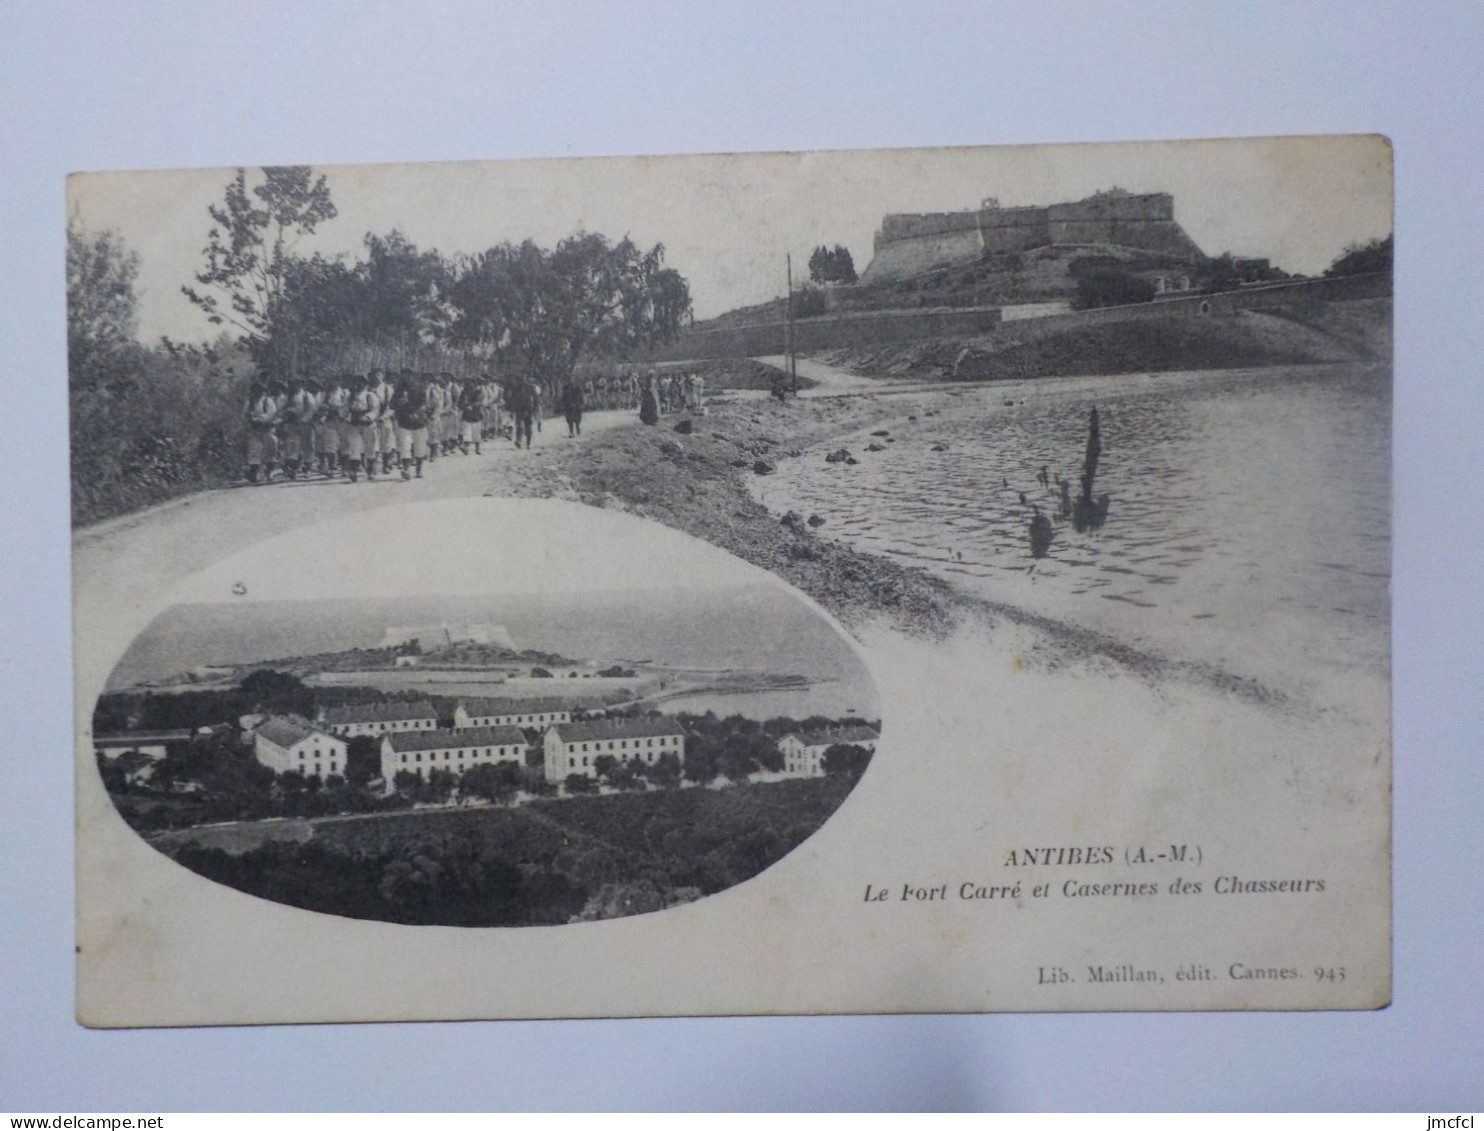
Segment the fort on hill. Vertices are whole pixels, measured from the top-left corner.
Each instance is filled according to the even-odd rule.
[[[458,624],[444,622],[436,625],[402,626],[387,626],[380,647],[400,647],[416,639],[425,650],[464,642],[500,647],[514,652],[518,649],[506,626],[490,622]]]
[[[876,232],[874,257],[857,282],[796,289],[792,322],[784,298],[728,312],[686,328],[674,341],[652,350],[651,361],[765,357],[782,353],[788,340],[799,353],[832,354],[834,364],[882,376],[914,369],[966,379],[1094,372],[1316,363],[1389,354],[1389,346],[1327,332],[1316,324],[1318,307],[1347,300],[1389,301],[1390,277],[1382,273],[1315,279],[1293,277],[1260,256],[1208,255],[1178,223],[1172,193],[1132,193],[1114,187],[1078,201],[1004,208],[992,197],[970,211],[886,214]],[[1247,311],[1305,311],[1276,329],[1269,323],[1235,317]],[[1173,323],[1210,314],[1218,318],[1176,328]],[[969,341],[981,360],[961,364]]]
[[[1028,207],[1001,207],[994,199],[985,200],[979,209],[956,212],[885,215],[874,241],[874,257],[860,279],[865,284],[903,280],[933,269],[997,254],[1015,254],[1043,248],[1102,246],[1144,251],[1165,260],[1197,264],[1208,258],[1174,218],[1174,197],[1167,193],[1135,194],[1112,190],[1079,201]]]

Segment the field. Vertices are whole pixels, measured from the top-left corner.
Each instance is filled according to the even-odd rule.
[[[753,877],[788,853],[824,823],[854,785],[852,778],[827,778],[734,786],[716,790],[699,788],[605,795],[532,803],[516,808],[424,811],[312,822],[313,836],[301,844],[275,839],[238,855],[192,843],[168,849],[180,863],[206,877],[260,897],[323,913],[412,924],[503,926],[555,924],[658,910],[714,893]]]

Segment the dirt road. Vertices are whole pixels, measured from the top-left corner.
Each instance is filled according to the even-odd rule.
[[[895,388],[902,383],[883,379],[861,377],[838,368],[809,359],[800,357],[796,359],[796,369],[799,376],[817,382],[816,386],[800,391],[798,395],[804,398],[832,397],[868,393],[877,393]],[[782,370],[786,370],[786,358],[780,355],[754,359]]]
[[[562,462],[562,455],[592,436],[638,424],[635,413],[615,410],[585,413],[583,438],[569,441],[561,419],[547,420],[531,451],[516,450],[505,439],[486,443],[482,455],[442,457],[425,468],[424,478],[404,482],[398,474],[352,484],[340,479],[317,479],[220,489],[190,495],[154,507],[73,531],[74,615],[81,624],[105,611],[133,605],[226,556],[272,536],[341,515],[404,502],[484,495],[498,474],[506,480]],[[860,377],[802,357],[798,361],[799,373],[820,383],[800,395],[811,400],[906,392],[918,384]],[[783,357],[759,359],[781,367]],[[659,430],[668,433],[668,417]]]
[[[634,413],[620,411],[585,413],[582,439],[568,440],[562,419],[546,420],[531,450],[517,450],[507,440],[485,442],[482,454],[444,456],[424,468],[424,478],[405,481],[397,474],[352,484],[342,479],[316,479],[229,488],[203,492],[73,531],[74,616],[81,622],[100,611],[136,603],[165,584],[173,584],[213,562],[257,542],[295,528],[356,511],[413,501],[483,495],[491,468],[519,461],[540,464],[594,434],[638,423]]]

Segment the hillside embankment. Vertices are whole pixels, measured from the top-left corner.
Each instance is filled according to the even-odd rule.
[[[622,428],[573,445],[538,449],[538,459],[508,462],[493,468],[492,494],[566,499],[634,514],[699,537],[777,575],[814,597],[848,625],[886,615],[907,631],[934,634],[951,628],[963,606],[945,582],[914,569],[815,536],[802,515],[797,522],[782,522],[748,494],[745,478],[768,472],[781,459],[795,458],[809,445],[919,409],[924,403],[953,396],[946,392],[916,396],[910,409],[894,397],[871,395],[829,399],[757,400],[715,407],[708,416],[665,418],[659,426]],[[684,420],[692,430],[687,435],[674,430]]]
[[[953,381],[973,381],[1065,375],[1084,375],[1320,364],[1360,360],[1385,360],[1391,356],[1391,298],[1358,300],[1289,309],[1247,310],[1234,314],[1072,325],[1053,318],[1010,323],[982,335],[840,349],[818,354],[820,361],[866,376]]]
[[[720,406],[707,417],[691,419],[692,434],[676,434],[673,416],[658,426],[614,430],[580,444],[547,447],[535,460],[503,463],[491,468],[490,494],[562,499],[621,511],[658,522],[704,540],[772,573],[811,596],[847,626],[859,629],[876,622],[918,639],[943,640],[965,626],[1017,625],[1032,633],[1018,638],[1016,664],[1049,672],[1077,664],[1154,682],[1170,677],[1249,702],[1273,705],[1285,697],[1274,689],[1201,662],[1172,659],[1085,627],[961,591],[925,569],[855,549],[816,530],[807,514],[776,515],[756,500],[748,488],[758,469],[818,452],[816,445],[863,429],[950,409],[970,391],[950,387],[923,389],[790,402],[753,401]],[[821,515],[825,528],[837,515]]]

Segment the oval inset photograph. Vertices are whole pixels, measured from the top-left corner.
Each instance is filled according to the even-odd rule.
[[[877,691],[854,645],[824,613],[770,575],[710,546],[638,518],[563,502],[489,498],[391,506],[282,535],[217,564],[188,581],[121,656],[94,708],[91,739],[100,775],[119,814],[149,845],[195,873],[253,896],[325,914],[406,924],[475,927],[549,926],[656,912],[715,894],[759,875],[823,826],[867,770],[881,731]]]

